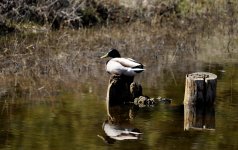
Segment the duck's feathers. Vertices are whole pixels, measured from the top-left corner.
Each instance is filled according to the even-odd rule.
[[[125,58],[114,58],[110,60],[107,63],[106,68],[107,72],[111,73],[112,74],[122,75],[129,76],[135,76],[136,74],[141,72],[145,70],[144,68],[143,70],[143,65],[133,60],[133,61],[129,59]]]
[[[134,59],[130,58],[124,58],[131,61],[136,62]]]
[[[140,68],[142,67],[143,69],[143,65],[130,58],[114,58],[109,61],[114,61],[119,63],[125,67],[137,68],[135,67]]]

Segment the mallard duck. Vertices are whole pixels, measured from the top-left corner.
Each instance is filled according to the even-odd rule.
[[[143,70],[143,65],[130,58],[121,58],[120,53],[115,49],[111,49],[108,53],[101,57],[102,58],[109,57],[113,58],[108,61],[107,60],[106,67],[106,71],[111,74],[121,75],[128,76],[134,76],[139,73],[145,70],[144,68]]]

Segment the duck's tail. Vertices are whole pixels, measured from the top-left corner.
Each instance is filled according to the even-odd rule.
[[[138,68],[131,68],[131,70],[137,73],[139,73],[145,70],[146,69]]]

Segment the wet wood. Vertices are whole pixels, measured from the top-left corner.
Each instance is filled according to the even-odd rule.
[[[190,130],[188,129],[199,130],[214,130],[215,128],[215,113],[214,106],[216,93],[217,77],[216,75],[211,73],[205,72],[197,72],[190,74],[186,75],[186,81],[184,99],[184,130]]]
[[[211,73],[205,72],[198,72],[194,73],[186,75],[185,96],[184,94],[184,104],[205,104],[207,105],[214,104],[215,100],[216,93],[217,75]]]
[[[122,76],[117,75],[113,75],[111,76],[110,76],[108,88],[107,93],[107,104],[110,105],[115,105],[124,104],[129,102],[133,102],[135,97],[142,95],[142,89],[141,85],[134,82],[133,81],[133,77]]]
[[[140,107],[153,106],[159,103],[164,104],[170,104],[172,100],[173,99],[159,97],[157,98],[151,98],[147,96],[143,96],[142,91],[142,86],[139,84],[135,82],[133,82],[133,77],[124,76],[120,75],[111,75],[109,81],[109,83],[107,91],[107,99],[106,97],[107,102],[107,106],[109,109],[109,106],[115,106],[128,103],[134,103],[134,105],[138,105]]]

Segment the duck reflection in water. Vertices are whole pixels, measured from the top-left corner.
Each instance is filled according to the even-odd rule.
[[[122,106],[124,105],[118,106],[108,106],[109,110],[107,110],[109,115],[107,120],[103,123],[102,127],[106,135],[106,139],[108,143],[113,142],[115,142],[115,140],[133,140],[140,139],[142,134],[139,129],[134,127],[130,122],[134,117],[135,115],[135,110],[133,110],[133,106],[127,105]]]
[[[134,127],[131,123],[131,120],[135,118],[136,113],[139,108],[135,105],[131,103],[136,95],[141,92],[134,92],[130,89],[132,89],[131,85],[135,85],[136,84],[132,83],[133,80],[126,78],[128,77],[118,76],[115,75],[110,77],[107,93],[106,103],[107,107],[107,118],[105,122],[104,120],[102,127],[104,131],[105,135],[103,136],[98,136],[101,138],[106,142],[110,144],[111,144],[118,140],[136,140],[141,139],[142,134],[139,129]]]
[[[107,121],[104,122],[103,127],[104,130],[108,137],[109,137],[116,140],[135,139],[139,139],[141,134],[143,134],[138,130],[140,129],[134,128],[125,128],[111,124],[110,124],[107,119]]]

